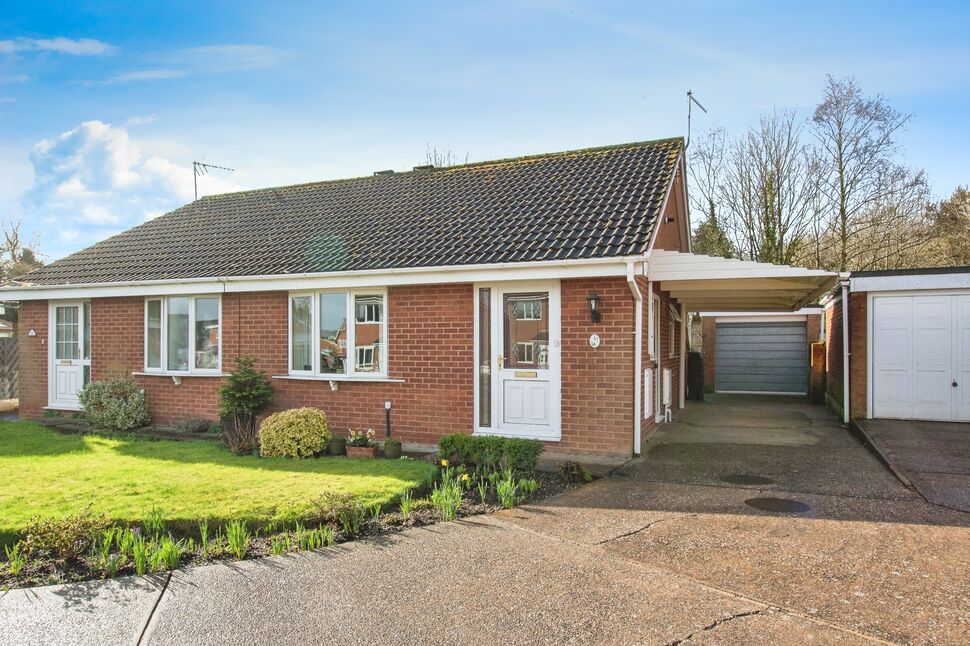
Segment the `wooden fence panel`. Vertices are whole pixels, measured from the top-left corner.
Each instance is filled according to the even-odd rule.
[[[15,338],[0,338],[0,399],[13,399],[18,397],[19,387],[18,354],[18,340]]]

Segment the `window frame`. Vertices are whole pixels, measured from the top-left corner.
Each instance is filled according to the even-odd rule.
[[[223,338],[224,328],[222,295],[217,294],[177,294],[146,297],[144,305],[143,334],[143,361],[144,373],[166,375],[221,375],[223,363]],[[219,330],[218,339],[218,364],[216,368],[196,368],[196,299],[215,299],[219,305],[217,318]],[[168,368],[168,302],[170,298],[189,298],[188,325],[188,346],[189,366],[187,370],[174,370]],[[149,302],[160,302],[160,365],[156,367],[149,367]]]
[[[287,347],[287,376],[317,378],[325,380],[329,378],[336,381],[354,378],[363,380],[389,378],[388,361],[389,355],[388,344],[389,328],[388,297],[386,288],[365,288],[361,289],[332,289],[288,292]],[[320,372],[320,296],[329,293],[340,293],[346,295],[345,312],[347,328],[346,339],[346,370],[342,372]],[[379,360],[382,371],[361,371],[357,369],[358,363],[356,337],[356,300],[357,296],[380,296],[382,311],[381,351]],[[311,297],[311,371],[292,369],[293,339],[293,298]],[[365,324],[377,324],[373,322]]]

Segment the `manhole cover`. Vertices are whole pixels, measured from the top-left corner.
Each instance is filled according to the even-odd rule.
[[[765,477],[752,475],[740,474],[728,474],[720,477],[719,479],[723,482],[731,484],[744,485],[763,485],[774,484],[774,480]]]
[[[763,498],[753,498],[745,500],[745,504],[753,508],[765,511],[783,513],[804,513],[810,511],[810,507],[806,504],[802,502],[788,499],[769,497]]]

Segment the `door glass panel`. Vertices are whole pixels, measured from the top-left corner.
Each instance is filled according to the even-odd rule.
[[[505,294],[504,299],[504,343],[503,352],[505,359],[505,367],[512,369],[545,369],[549,368],[548,355],[549,329],[549,293],[533,293],[531,294]]]
[[[383,372],[382,360],[383,356],[382,348],[384,319],[383,295],[362,295],[355,297],[355,325],[354,340],[356,352],[355,372]]]
[[[347,294],[342,292],[335,293],[322,293],[319,298],[320,302],[320,372],[331,374],[338,373],[342,374],[346,372],[347,332]]]
[[[161,352],[162,302],[159,300],[153,300],[148,302],[147,307],[148,331],[147,329],[147,354],[146,367],[159,369],[162,367],[161,362]]]
[[[189,367],[189,297],[184,297],[168,298],[167,325],[167,369],[174,371],[187,371]]]
[[[75,360],[80,359],[78,306],[68,306],[55,308],[55,359],[60,360]]]
[[[491,313],[490,306],[491,296],[489,288],[480,288],[479,293],[479,345],[478,349],[479,403],[479,427],[486,428],[491,426],[492,389],[491,376]]]
[[[298,296],[292,298],[291,315],[291,369],[297,371],[312,371],[311,331],[312,325],[312,296]]]
[[[195,305],[195,369],[219,369],[219,298],[197,298]]]

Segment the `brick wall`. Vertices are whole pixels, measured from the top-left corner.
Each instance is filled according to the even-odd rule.
[[[657,370],[658,362],[650,357],[650,338],[649,334],[650,314],[649,300],[650,296],[649,283],[646,277],[637,277],[637,282],[643,296],[643,323],[642,370],[654,370],[654,379],[662,380],[662,370],[669,367],[672,371],[672,410],[677,411],[680,403],[680,326],[677,322],[671,328],[668,304],[680,305],[670,299],[668,292],[660,291],[659,284],[654,283],[654,294],[659,295],[660,321],[660,343],[659,370]],[[664,409],[657,396],[656,383],[649,391],[650,402],[646,397],[641,397],[641,443],[645,442],[659,427],[655,420],[656,412]],[[674,335],[676,353],[674,357],[669,356],[670,334]],[[649,419],[642,417],[649,406],[653,413]]]
[[[852,418],[866,418],[867,411],[867,293],[859,292],[852,292],[849,298],[850,375],[850,413]]]
[[[688,247],[683,239],[683,220],[686,216],[686,209],[683,203],[683,189],[682,182],[683,169],[678,167],[677,175],[672,185],[672,192],[660,220],[657,224],[658,229],[654,245],[654,249],[678,251],[687,251]],[[671,221],[667,221],[668,217]]]
[[[564,280],[561,285],[562,311],[562,449],[590,453],[623,453],[629,455],[633,450],[633,412],[634,338],[635,332],[634,299],[624,278]],[[590,321],[587,297],[594,290],[601,298],[602,321],[596,325]],[[589,336],[594,333],[600,335],[601,345],[594,350],[589,344]]]
[[[19,312],[18,335],[20,416],[24,418],[36,418],[41,416],[48,400],[48,373],[47,369],[49,352],[48,339],[48,306],[47,301],[22,302]],[[31,328],[36,332],[36,336],[27,336]]]
[[[840,415],[843,404],[844,386],[843,367],[842,302],[837,300],[824,310],[824,323],[826,331],[826,388],[827,400]]]
[[[850,392],[850,417],[855,418],[866,418],[867,411],[867,294],[860,292],[849,293],[849,340],[850,362],[849,370]],[[827,344],[826,349],[826,375],[828,400],[841,415],[843,403],[843,366],[842,303],[840,299],[826,310],[825,319]]]
[[[340,382],[335,392],[326,381],[272,380],[275,391],[273,411],[305,405],[323,408],[336,430],[371,427],[384,434],[384,400],[392,400],[392,432],[406,442],[431,445],[442,435],[453,432],[471,432],[473,421],[473,293],[471,284],[393,287],[388,290],[389,375],[406,383]],[[624,278],[563,280],[561,284],[562,312],[562,442],[548,444],[549,449],[585,453],[628,454],[632,451],[634,318],[632,297]],[[271,375],[287,374],[287,344],[288,296],[286,292],[224,294],[222,304],[222,343],[224,371],[231,369],[232,358],[243,353],[258,356],[259,367]],[[98,380],[144,370],[144,298],[92,298],[92,378]],[[164,424],[192,418],[216,419],[220,378],[185,375],[178,386],[167,376],[137,376],[145,390],[155,422]],[[47,402],[47,302],[27,302],[21,307],[22,332],[33,326],[39,335],[23,341],[21,354],[22,416],[38,418]],[[591,324],[586,298],[594,290],[601,296],[602,323]],[[587,341],[594,331],[601,337],[601,346],[594,350]]]

